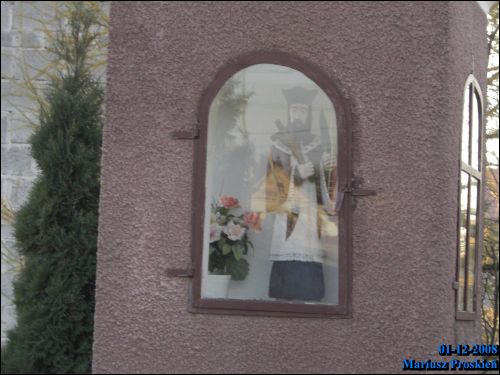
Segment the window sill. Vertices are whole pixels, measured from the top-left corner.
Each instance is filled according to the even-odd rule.
[[[478,317],[477,312],[473,312],[457,311],[455,317],[456,320],[465,321],[474,321],[478,320]]]

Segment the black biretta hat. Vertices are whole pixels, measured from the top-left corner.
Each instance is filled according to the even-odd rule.
[[[315,89],[308,90],[299,86],[296,86],[290,89],[283,89],[282,91],[288,104],[289,105],[296,104],[300,104],[311,105],[319,90]]]

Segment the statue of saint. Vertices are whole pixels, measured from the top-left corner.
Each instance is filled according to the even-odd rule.
[[[323,276],[323,264],[325,256],[321,241],[321,223],[326,214],[333,215],[331,193],[336,191],[336,168],[331,149],[325,149],[325,140],[311,133],[312,117],[312,103],[318,91],[298,87],[283,91],[288,107],[288,119],[286,127],[280,121],[276,122],[279,131],[271,136],[271,148],[267,163],[266,186],[266,212],[274,214],[275,219],[271,245],[270,258],[273,262],[270,279],[269,297],[284,300],[319,301],[326,295]]]

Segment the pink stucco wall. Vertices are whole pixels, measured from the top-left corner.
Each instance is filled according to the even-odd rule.
[[[485,15],[475,2],[263,2],[225,3],[112,2],[102,179],[93,369],[100,372],[400,372],[403,357],[425,360],[435,357],[438,344],[478,338],[479,322],[456,323],[454,316],[454,295],[457,207],[458,157],[463,85],[472,70],[484,89],[486,65]],[[187,310],[190,280],[166,277],[166,268],[188,266],[190,257],[193,150],[193,141],[171,140],[170,131],[192,129],[196,121],[199,98],[219,70],[233,57],[257,50],[276,50],[298,55],[336,79],[353,105],[353,173],[363,178],[365,186],[377,190],[378,196],[358,199],[353,218],[353,313],[351,319],[314,319],[190,314]]]

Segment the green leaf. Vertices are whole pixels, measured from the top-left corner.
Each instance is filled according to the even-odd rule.
[[[227,273],[231,275],[231,279],[236,281],[240,281],[245,279],[249,271],[249,266],[248,262],[244,259],[237,260],[233,258],[231,258],[226,262]]]
[[[227,244],[224,244],[222,248],[222,252],[224,256],[225,255],[229,254],[232,250],[232,249],[231,245]]]
[[[243,254],[243,251],[240,245],[234,245],[232,248],[233,256],[234,254],[235,259],[239,261],[241,258]]]

